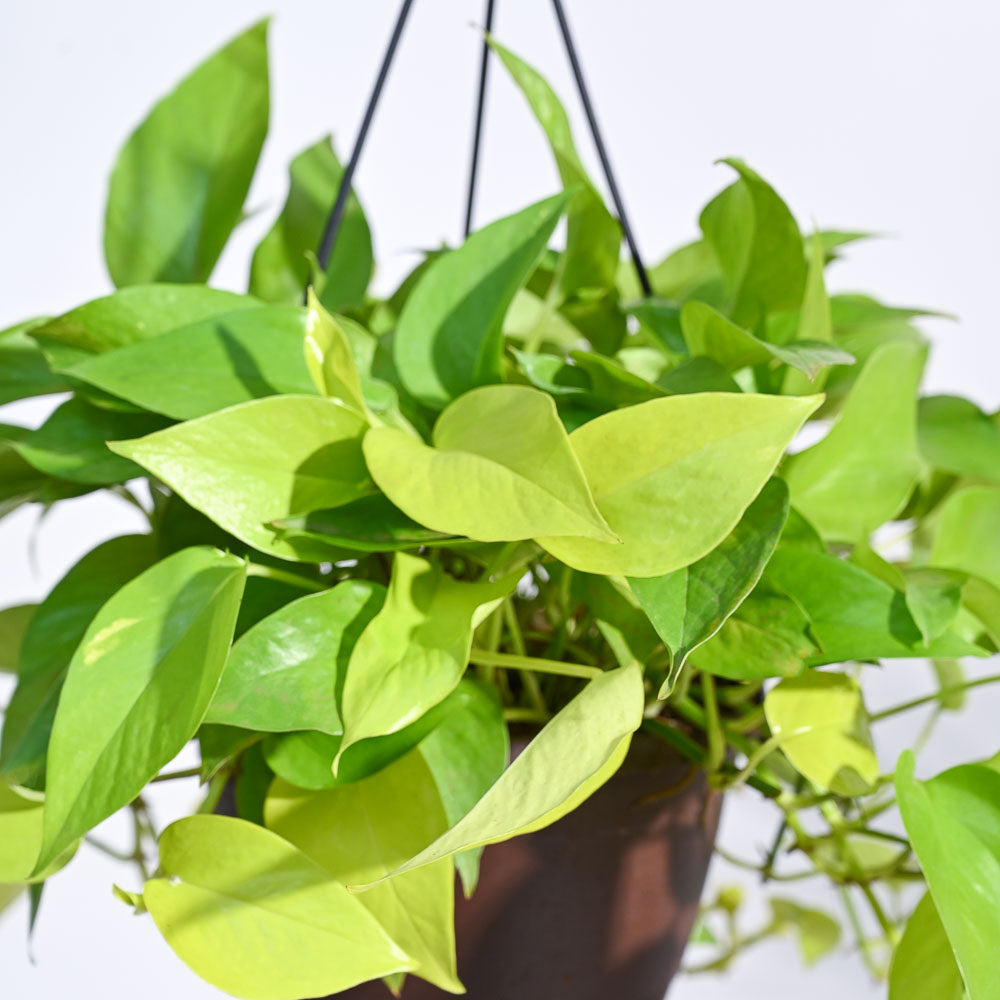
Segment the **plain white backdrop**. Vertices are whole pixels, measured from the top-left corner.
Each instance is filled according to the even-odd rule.
[[[649,263],[696,235],[697,210],[730,176],[716,158],[739,154],[778,187],[804,225],[864,229],[884,236],[857,246],[829,274],[834,290],[869,290],[895,304],[922,305],[956,314],[958,323],[935,320],[924,325],[936,345],[926,379],[927,391],[964,393],[992,411],[1000,406],[1000,357],[995,320],[1000,212],[997,184],[1000,6],[979,0],[847,0],[835,5],[789,0],[709,0],[684,4],[645,0],[569,0],[567,6],[592,92],[639,240]],[[109,0],[6,3],[0,43],[0,328],[32,315],[57,313],[110,290],[100,250],[105,180],[119,145],[152,104],[205,55],[259,17],[272,13],[272,131],[248,202],[258,213],[239,229],[214,276],[214,283],[242,291],[250,252],[283,202],[287,159],[328,131],[346,158],[396,11],[396,0],[184,0],[155,4]],[[413,264],[414,250],[458,239],[462,219],[477,69],[482,0],[417,0],[355,183],[375,232],[382,291]],[[25,944],[23,900],[0,917],[0,996],[13,1000],[213,999],[222,995],[194,978],[167,949],[148,920],[135,918],[109,894],[112,880],[136,888],[134,874],[87,848],[46,890],[30,962]],[[0,522],[0,606],[39,598],[80,555],[104,537],[141,527],[135,512],[111,498],[88,497],[60,506],[34,541],[37,515],[23,510]],[[494,63],[476,218],[481,224],[557,189],[547,149],[522,100]],[[798,997],[805,990],[814,999],[882,997],[849,947],[807,973],[789,941],[766,944],[735,963],[727,977],[684,977],[671,989],[671,1000]],[[548,4],[538,0],[499,0],[495,34],[548,75],[570,110],[583,158],[600,178]],[[920,760],[923,773],[996,751],[1000,696],[985,691],[963,717],[945,720]],[[773,816],[750,794],[737,794],[727,804],[722,840],[734,851],[750,856],[773,835]],[[931,688],[926,664],[896,661],[874,678],[869,699],[872,710]],[[161,824],[190,808],[198,789],[182,781],[153,802]],[[883,765],[890,769],[919,713],[878,730]],[[52,406],[38,401],[1,408],[0,419],[37,424]],[[819,886],[805,895],[836,912],[837,896]],[[741,880],[737,871],[716,863],[711,884]],[[123,845],[125,830],[114,818],[99,832]]]

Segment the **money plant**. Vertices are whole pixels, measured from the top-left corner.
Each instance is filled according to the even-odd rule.
[[[928,344],[913,323],[920,311],[825,289],[824,270],[859,233],[802,230],[772,186],[739,159],[723,160],[727,186],[699,214],[701,236],[652,267],[646,296],[621,253],[621,231],[580,162],[562,105],[537,72],[499,45],[493,49],[536,115],[553,150],[563,190],[474,232],[461,246],[431,252],[387,299],[373,295],[370,227],[353,193],[333,255],[321,266],[315,252],[343,172],[327,138],[292,159],[287,200],[253,254],[245,293],[211,287],[211,272],[242,213],[269,122],[266,24],[257,24],[206,60],[157,105],[125,142],[110,177],[103,245],[114,290],[58,316],[23,320],[0,334],[0,401],[65,394],[38,430],[2,425],[2,512],[106,490],[142,508],[150,528],[104,542],[77,562],[39,604],[3,611],[3,666],[17,677],[3,720],[0,797],[0,883],[5,900],[27,890],[37,913],[44,888],[104,819],[123,809],[135,815],[136,847],[115,888],[196,974],[235,997],[305,998],[414,974],[457,994],[453,917],[455,873],[473,894],[482,847],[555,823],[613,775],[640,728],[671,745],[719,791],[749,784],[774,805],[776,840],[756,866],[768,885],[816,871],[838,886],[862,956],[898,999],[995,998],[1000,915],[1000,764],[981,760],[918,779],[912,752],[888,764],[876,754],[880,719],[926,702],[951,712],[984,676],[965,681],[960,658],[992,656],[1000,642],[1000,424],[961,397],[919,395]],[[746,926],[731,891],[706,902],[697,940],[712,942],[706,968],[723,968],[740,947],[769,933],[795,929],[810,960],[837,946],[839,921],[779,895],[764,927]],[[895,658],[933,663],[936,692],[872,715],[865,709],[865,675]],[[191,816],[156,830],[143,797],[150,783],[194,777],[170,762],[194,741],[204,800]],[[532,726],[531,743],[509,764],[509,726]],[[566,220],[564,248],[549,245],[559,220]],[[920,687],[921,665],[901,665]]]

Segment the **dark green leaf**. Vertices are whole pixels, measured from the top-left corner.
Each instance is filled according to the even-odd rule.
[[[0,672],[17,674],[21,648],[25,633],[37,608],[37,604],[21,604],[0,610]]]
[[[0,404],[30,397],[65,391],[71,387],[65,378],[51,371],[47,362],[35,341],[28,335],[48,321],[43,318],[23,322],[0,332]]]

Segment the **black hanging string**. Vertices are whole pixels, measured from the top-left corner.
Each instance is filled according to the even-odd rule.
[[[326,271],[344,214],[354,175],[371,122],[401,36],[413,0],[404,0],[401,7],[357,136],[350,159],[343,173],[335,202],[325,226],[317,256],[320,268]]]
[[[481,140],[490,49],[488,40],[492,30],[494,14],[495,0],[486,0],[485,23],[485,33],[482,50],[478,89],[477,107],[473,141],[464,227],[464,234],[467,238],[471,231],[474,199],[478,170],[478,165]]]
[[[552,0],[553,5],[579,94],[589,125],[602,167],[643,292],[647,296],[652,296],[652,291],[647,272],[642,260],[609,159],[584,78],[563,6],[561,0]]]

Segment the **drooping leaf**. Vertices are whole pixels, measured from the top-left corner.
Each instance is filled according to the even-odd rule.
[[[796,601],[809,619],[811,631],[820,647],[819,654],[809,660],[813,664],[898,657],[982,655],[982,651],[953,633],[947,632],[925,645],[919,628],[908,608],[905,594],[858,566],[829,554],[782,547],[773,554],[766,571],[766,580]]]
[[[964,574],[927,567],[914,567],[905,572],[905,590],[907,606],[927,645],[947,631],[953,624],[961,606],[962,589],[966,579]]]
[[[932,565],[962,571],[981,578],[996,587],[1000,587],[1000,488],[984,486],[970,486],[956,492],[943,504],[938,517],[929,561]]]
[[[255,625],[234,645],[204,721],[266,732],[278,732],[309,729],[337,735],[343,731],[335,699],[351,652],[359,635],[383,603],[384,587],[365,580],[347,580],[329,590],[293,601]]]
[[[21,648],[25,633],[37,608],[37,604],[26,603],[7,607],[0,611],[0,672],[17,674]]]
[[[776,545],[788,514],[788,489],[780,479],[771,479],[749,506],[732,532],[713,550],[692,564],[662,577],[629,579],[630,586],[671,654],[671,667],[659,693],[661,699],[669,695],[688,655],[717,632],[755,586]]]
[[[853,679],[842,674],[812,671],[801,676],[783,680],[765,696],[764,709],[772,735],[780,741],[780,747],[799,773],[822,788],[844,795],[859,795],[870,791],[879,774],[879,766],[872,745],[867,716],[859,687]]]
[[[53,365],[61,369],[85,360],[93,355],[153,338],[168,331],[240,309],[257,307],[261,304],[253,298],[201,285],[153,284],[130,287],[86,303],[31,330],[31,336],[38,342]]]
[[[600,416],[574,431],[570,438],[599,510],[623,543],[618,545],[581,538],[539,537],[538,542],[561,561],[585,572],[645,577],[662,576],[700,559],[723,540],[767,481],[789,441],[819,402],[819,397],[785,398],[751,394],[706,393],[655,400]]]
[[[280,781],[272,789],[264,806],[267,826],[292,843],[344,885],[377,881],[420,851],[447,829],[447,819],[433,776],[419,750],[414,750],[393,764],[364,780],[318,793],[308,793]],[[417,963],[412,972],[452,993],[464,991],[457,977],[454,932],[454,867],[448,859],[381,883],[357,897],[393,940]]]
[[[913,752],[905,751],[898,762],[895,779],[898,802],[910,842],[924,872],[930,892],[962,976],[970,1000],[994,1000],[999,995],[996,974],[996,942],[1000,933],[1000,773],[987,766],[965,765],[951,769],[926,782],[916,780]]]
[[[393,876],[427,865],[464,850],[505,840],[548,826],[583,802],[618,770],[626,755],[633,733],[641,723],[644,697],[640,665],[634,664],[604,673],[593,680],[549,722],[472,809],[462,819],[428,847],[392,872]]]
[[[706,239],[714,251],[723,276],[728,304],[726,311],[737,325],[753,328],[771,311],[799,307],[805,289],[806,267],[803,242],[799,228],[785,204],[769,184],[740,160],[728,159],[722,161],[738,172],[740,178],[709,203],[702,212],[699,222]]]
[[[902,936],[895,948],[889,973],[889,1000],[963,1000],[965,993],[960,971],[932,897],[928,891],[923,897],[908,919]]]
[[[918,436],[921,453],[935,468],[961,476],[971,477],[1000,485],[1000,427],[970,401],[959,397],[942,395],[921,398],[918,405]]]
[[[162,98],[124,144],[112,172],[105,218],[104,249],[109,272],[117,287],[159,281],[202,282],[208,278],[232,230],[240,220],[244,202],[268,128],[269,94],[266,40],[267,22],[263,20],[241,34],[198,66],[168,96]]]
[[[398,429],[374,428],[365,435],[364,452],[373,479],[393,504],[418,523],[439,532],[466,536],[482,541],[518,540],[544,534],[574,534],[613,541],[615,537],[598,511],[551,398],[531,387],[507,385],[484,387],[465,394],[449,406],[435,424],[432,448]]]
[[[328,135],[291,160],[288,195],[278,219],[256,248],[252,260],[249,285],[250,293],[270,302],[298,305],[311,276],[310,256],[318,251],[326,220],[334,204],[344,174]],[[333,312],[362,304],[373,269],[373,256],[370,231],[361,207],[353,191],[349,196],[320,294],[322,303]]]
[[[819,443],[792,457],[783,473],[789,484],[793,503],[829,540],[860,541],[901,510],[916,482],[921,466],[916,437],[916,394],[927,351],[918,344],[898,342],[884,345],[871,355],[853,386],[836,423]]]
[[[23,322],[0,332],[0,404],[30,397],[65,391],[71,387],[66,379],[51,370],[39,347],[28,334],[48,322],[44,317]]]
[[[314,390],[300,349],[305,330],[305,313],[301,308],[274,306],[224,313],[85,360],[64,369],[74,377],[147,409],[180,420],[195,418],[252,399],[282,394],[310,394]]]
[[[338,758],[353,744],[365,739],[399,731],[447,696],[459,682],[467,664],[473,629],[512,591],[517,579],[506,578],[495,582],[463,583],[450,578],[441,568],[415,556],[397,552],[384,607],[361,634],[350,657],[341,695],[341,715],[345,732]]]
[[[156,558],[155,540],[149,535],[125,535],[104,542],[85,555],[64,575],[38,607],[25,633],[19,659],[18,684],[6,709],[0,758],[0,771],[23,781],[37,776],[43,766],[60,691],[73,654],[98,611],[121,587],[152,565]]]
[[[289,515],[348,502],[373,491],[361,451],[361,436],[367,425],[357,412],[332,400],[306,396],[277,396],[244,403],[164,430],[137,440],[113,442],[113,451],[130,458],[163,481],[214,522],[249,545],[285,559],[312,559],[308,547],[282,539],[268,523]],[[322,552],[314,555],[317,561],[325,558]]]
[[[245,578],[245,564],[237,558],[207,547],[187,549],[159,562],[120,589],[96,614],[72,658],[59,700],[48,748],[44,837],[36,869],[41,870],[71,842],[133,799],[160,768],[173,759],[198,728],[216,687],[229,649]]]
[[[414,967],[413,961],[395,944],[359,900],[306,855],[274,833],[242,820],[222,816],[200,815],[181,819],[167,828],[160,837],[160,862],[163,875],[146,882],[142,897],[157,926],[171,948],[199,976],[228,994],[250,1000],[292,1000],[342,991],[361,982]]]
[[[578,188],[568,208],[566,249],[558,278],[562,298],[567,298],[586,289],[612,289],[616,279],[621,243],[621,228],[604,204],[585,171],[575,148],[568,118],[562,104],[546,81],[537,71],[504,47],[491,39],[490,43],[522,92],[548,139],[564,188]]]
[[[122,412],[96,406],[79,397],[73,397],[58,407],[39,429],[26,435],[15,447],[21,456],[35,468],[49,476],[84,484],[109,484],[122,482],[143,475],[142,468],[108,449],[106,442],[119,438],[146,434],[161,428],[169,421],[155,414]]]
[[[462,246],[434,259],[407,299],[395,332],[394,349],[395,361],[403,383],[408,392],[426,406],[440,410],[452,399],[473,387],[501,381],[502,323],[505,311],[537,261],[568,202],[567,194],[559,194],[493,223],[471,235]]]

